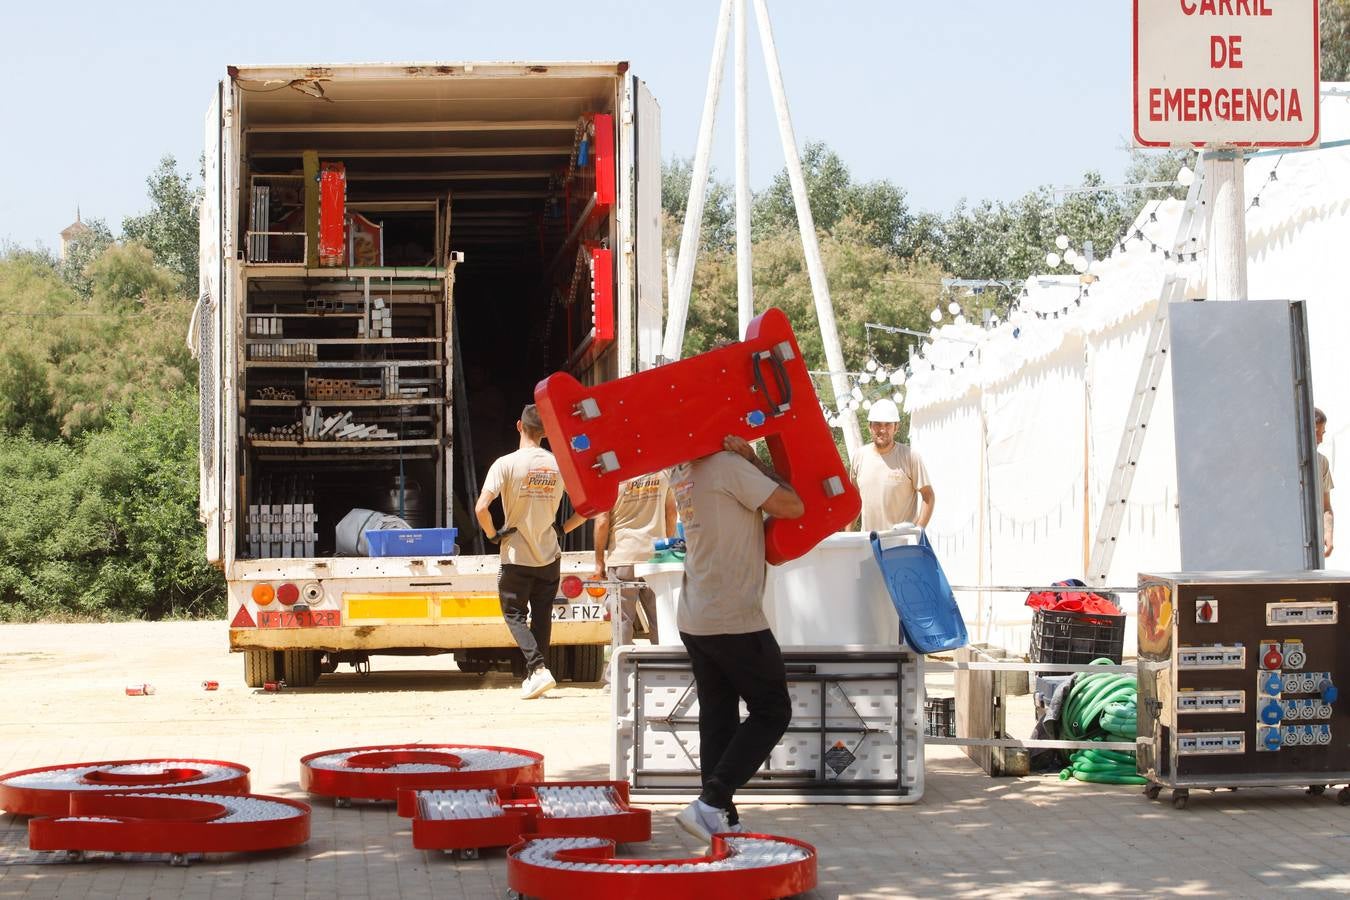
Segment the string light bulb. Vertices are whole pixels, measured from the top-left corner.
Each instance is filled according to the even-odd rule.
[[[940,306],[935,308],[930,314],[930,320],[935,323],[939,323],[942,319],[942,312]]]
[[[869,372],[875,372],[878,368],[878,364],[876,360],[870,357],[865,364],[865,369]]]
[[[955,301],[953,301],[948,304],[948,312],[953,316],[958,316],[961,312],[961,306]]]
[[[1061,264],[1061,259],[1060,255],[1054,252],[1050,252],[1046,254],[1045,260],[1047,267],[1052,269],[1057,267]]]
[[[1065,234],[1061,234],[1055,238],[1055,245],[1062,251],[1067,250],[1069,246],[1069,239]]]
[[[900,368],[898,368],[890,374],[889,380],[892,386],[898,386],[905,384],[906,376],[904,370]]]

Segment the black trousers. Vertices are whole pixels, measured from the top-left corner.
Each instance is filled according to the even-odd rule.
[[[746,783],[767,759],[791,722],[791,706],[781,649],[771,631],[724,635],[692,635],[680,632],[690,657],[699,703],[700,763],[704,802],[721,809],[731,809],[734,792]],[[749,713],[744,722],[739,719],[739,702],[744,699]]]
[[[560,559],[546,566],[534,567],[509,564],[502,564],[499,571],[498,590],[502,613],[509,630],[523,654],[527,676],[545,664],[545,656],[550,642],[553,604],[557,594],[560,581]]]

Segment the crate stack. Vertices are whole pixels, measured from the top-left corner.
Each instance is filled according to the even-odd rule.
[[[256,492],[256,502],[249,505],[247,517],[247,543],[252,558],[290,558],[314,556],[317,537],[317,515],[315,511],[313,480],[304,476],[289,476],[277,482],[267,478]]]

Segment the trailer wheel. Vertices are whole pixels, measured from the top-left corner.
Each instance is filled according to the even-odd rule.
[[[571,680],[573,676],[569,646],[554,645],[549,647],[545,654],[545,666],[557,681]]]
[[[244,654],[245,682],[248,687],[255,688],[261,688],[265,682],[278,680],[278,668],[277,653],[270,650],[247,650]]]
[[[577,682],[598,682],[602,679],[604,671],[604,645],[576,645],[571,648],[572,658],[572,665],[571,669],[572,679]]]
[[[288,687],[308,687],[314,685],[319,676],[319,665],[321,653],[313,650],[288,650],[283,652],[283,674],[285,682]]]

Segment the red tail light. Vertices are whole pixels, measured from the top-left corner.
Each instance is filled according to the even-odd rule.
[[[583,584],[581,579],[574,575],[570,575],[562,579],[560,587],[562,595],[569,599],[574,599],[582,594],[583,588]]]
[[[290,606],[296,603],[299,597],[299,590],[298,586],[292,583],[283,583],[277,590],[277,598],[283,605]]]

